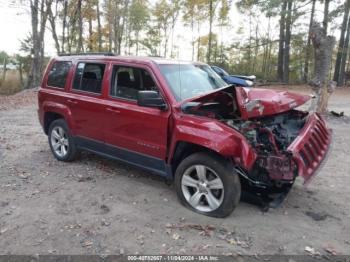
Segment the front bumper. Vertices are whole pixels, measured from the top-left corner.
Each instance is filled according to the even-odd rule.
[[[332,131],[328,129],[324,120],[319,114],[315,113],[310,115],[299,135],[288,148],[288,151],[292,153],[294,161],[296,162],[298,169],[298,175],[304,178],[304,184],[309,182],[319,168],[321,164],[324,160],[329,150],[332,139]]]

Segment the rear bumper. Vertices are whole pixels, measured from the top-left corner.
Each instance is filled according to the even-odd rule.
[[[298,175],[304,178],[304,184],[308,183],[315,174],[320,167],[322,162],[324,162],[330,147],[332,139],[332,131],[328,129],[326,124],[323,118],[319,114],[315,113],[310,115],[305,125],[300,134],[293,142],[288,148],[288,151],[292,153],[294,160],[298,167]]]

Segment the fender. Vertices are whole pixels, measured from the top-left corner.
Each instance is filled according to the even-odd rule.
[[[175,152],[177,143],[180,142],[186,142],[204,147],[216,152],[224,157],[233,159],[234,163],[248,170],[251,169],[257,157],[255,152],[248,143],[245,137],[237,131],[215,120],[202,117],[181,114],[180,116],[174,117],[176,123],[173,130],[169,153],[168,163],[171,163],[173,157]]]
[[[72,133],[72,135],[75,135],[76,134],[76,130],[75,125],[73,120],[71,111],[68,106],[64,105],[64,104],[51,101],[44,101],[42,105],[42,110],[43,114],[48,113],[46,112],[51,112],[59,114],[63,116],[68,125],[68,126]]]

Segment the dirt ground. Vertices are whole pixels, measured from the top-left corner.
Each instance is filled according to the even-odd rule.
[[[35,94],[32,90],[10,97],[0,97],[0,254],[154,254],[325,254],[350,254],[350,163],[349,159],[350,131],[350,119],[330,118],[328,123],[334,130],[333,148],[326,164],[309,186],[304,187],[300,178],[281,206],[264,213],[256,206],[242,202],[230,217],[223,219],[216,219],[193,213],[180,205],[172,185],[166,185],[162,179],[118,162],[106,160],[88,153],[83,153],[75,162],[65,163],[56,161],[50,151],[47,138],[43,133],[37,119]],[[343,89],[333,95],[330,102],[330,109],[350,115],[350,89]],[[298,92],[309,93],[305,88],[289,87]]]

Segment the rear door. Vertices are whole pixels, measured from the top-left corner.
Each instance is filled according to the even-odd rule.
[[[143,107],[137,105],[137,97],[138,91],[145,90],[153,90],[158,92],[164,98],[158,83],[150,68],[141,65],[135,66],[124,64],[114,64],[112,67],[110,88],[108,96],[108,104],[106,109],[109,116],[109,120],[105,125],[106,143],[115,148],[114,154],[120,154],[121,158],[147,168],[155,170],[160,170],[164,168],[167,146],[168,122],[171,110],[163,111],[157,108]]]
[[[103,119],[105,112],[105,108],[103,104],[102,92],[102,88],[105,84],[106,79],[105,72],[108,65],[104,62],[91,62],[79,61],[76,65],[75,71],[72,82],[69,97],[67,101],[72,114],[72,118],[74,122],[75,134],[81,138],[85,138],[102,142],[104,141],[103,128],[104,123]]]

